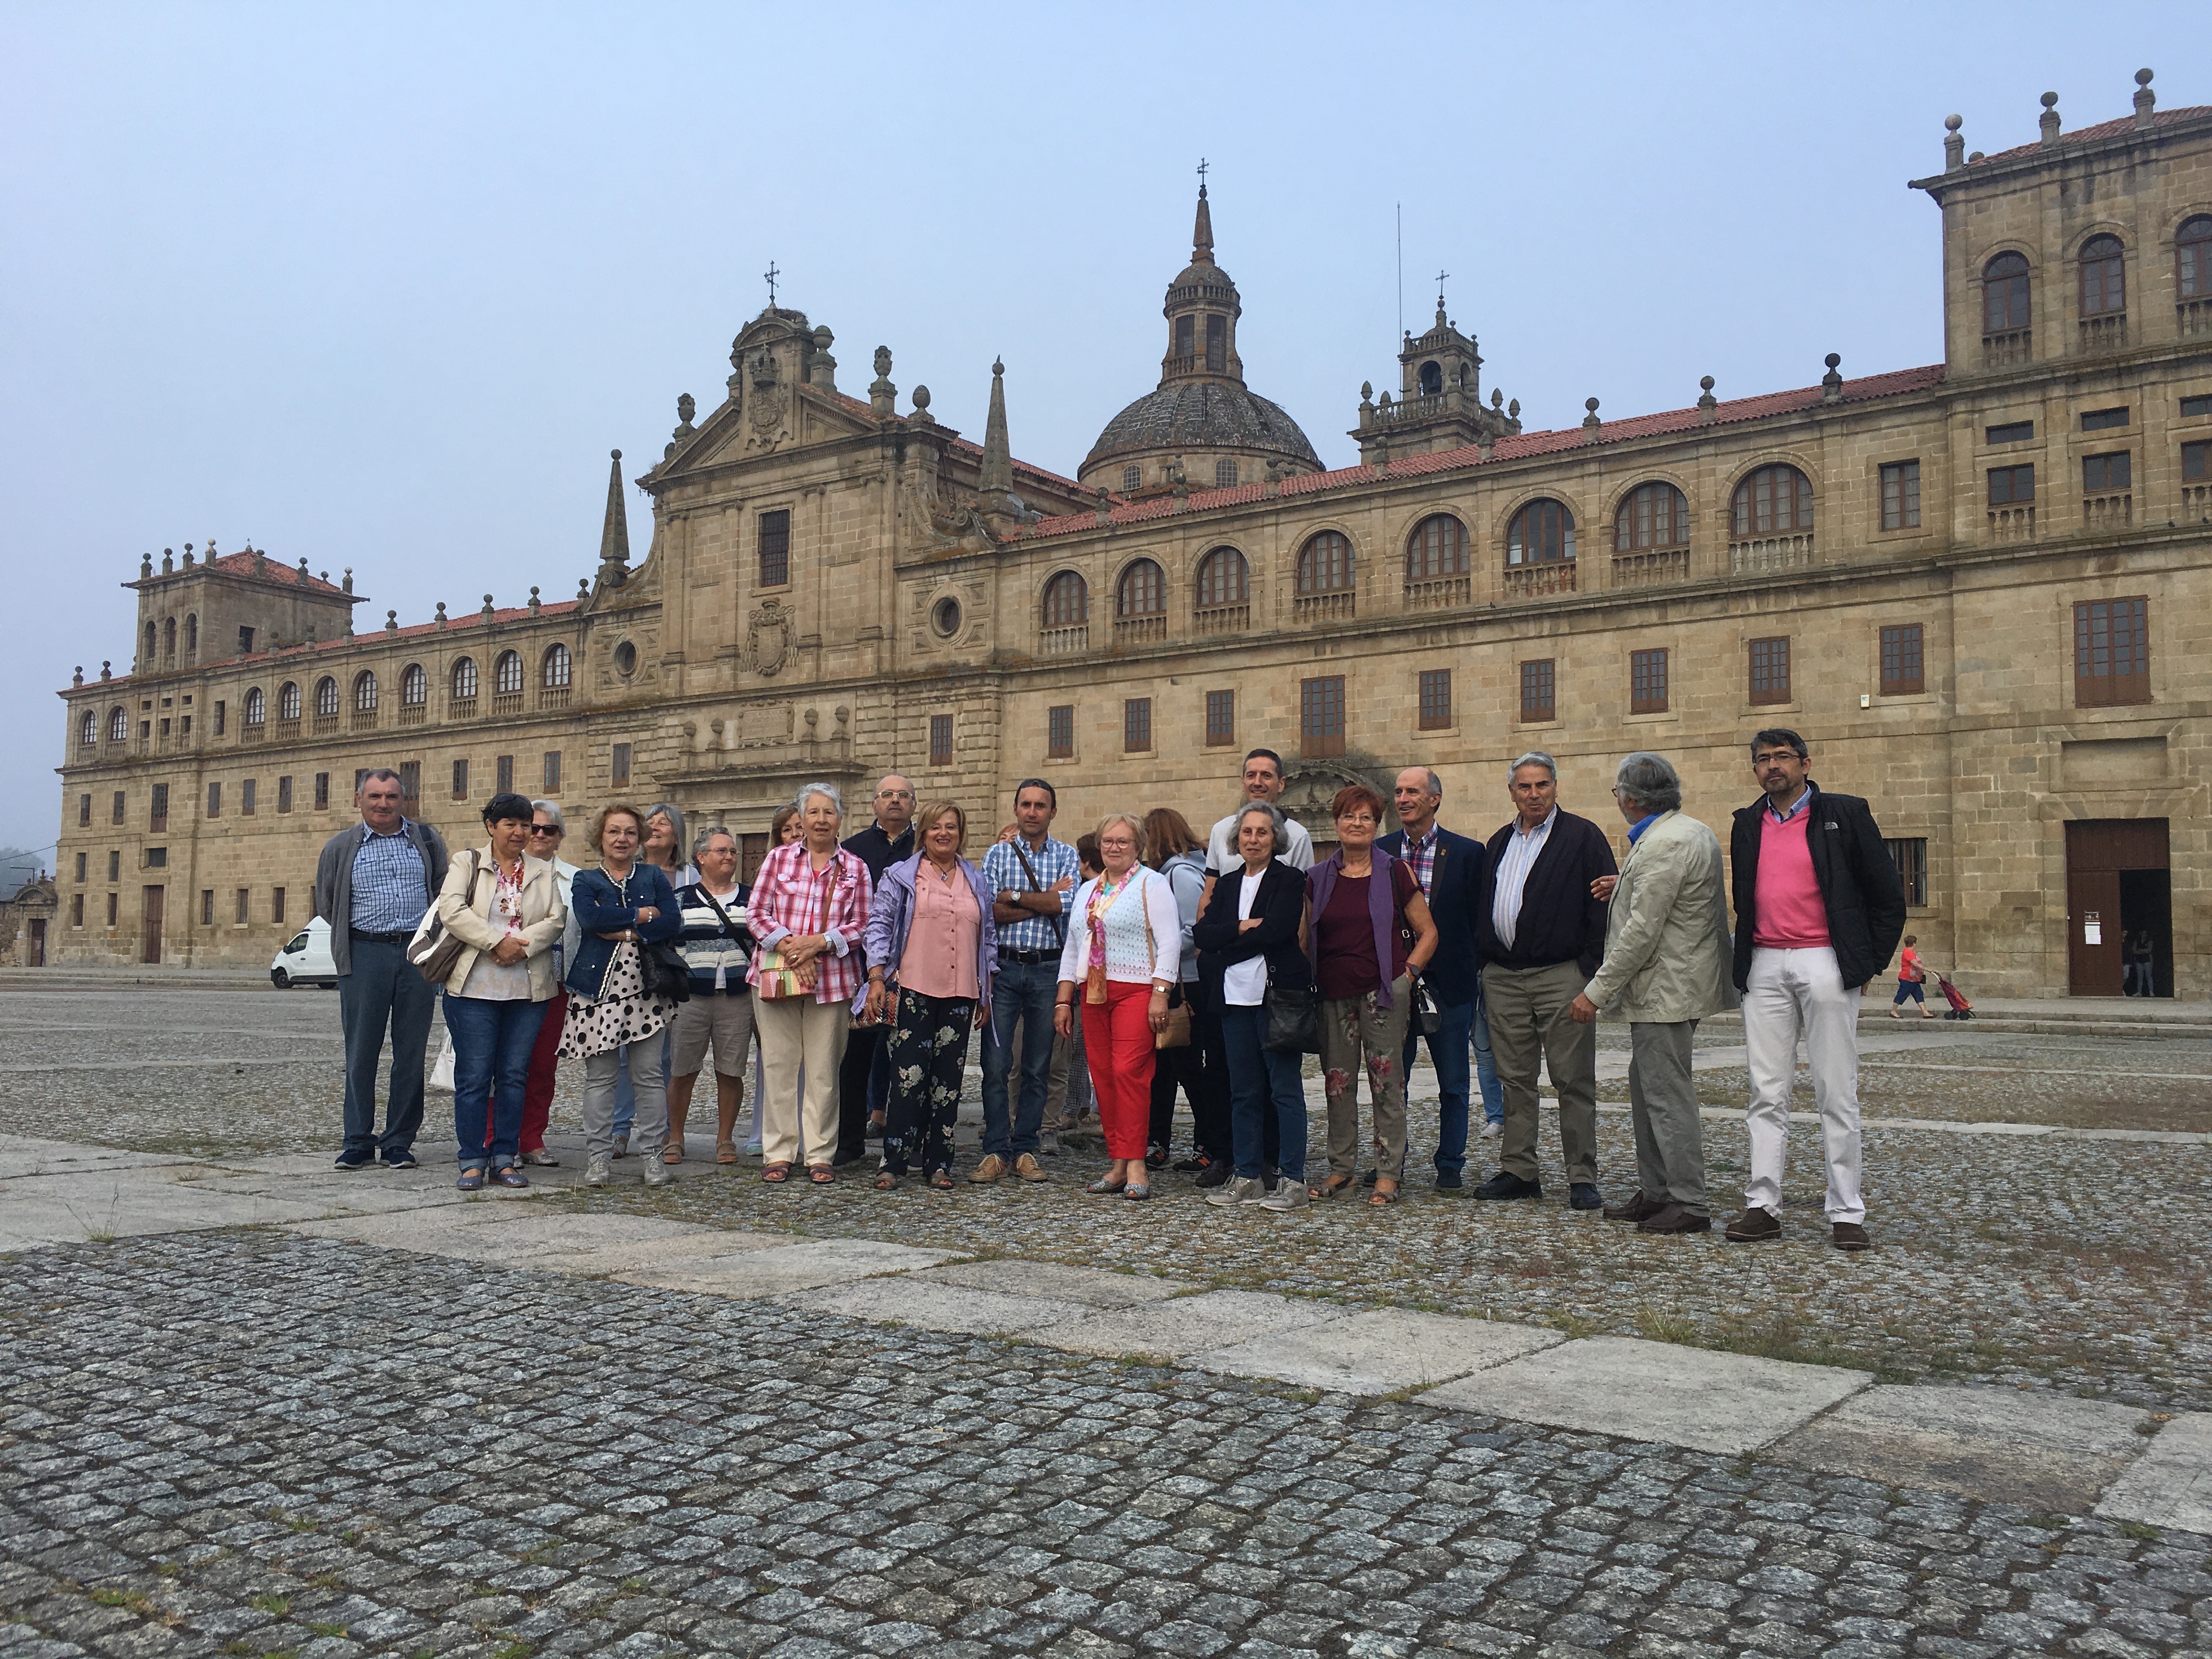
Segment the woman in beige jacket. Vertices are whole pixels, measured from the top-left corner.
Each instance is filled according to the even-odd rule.
[[[435,908],[441,925],[465,946],[443,985],[445,1017],[453,1040],[460,1190],[475,1191],[485,1186],[488,1168],[502,1187],[526,1188],[519,1142],[530,1056],[556,989],[552,947],[563,933],[567,914],[553,865],[525,853],[532,813],[530,801],[517,793],[492,796],[483,811],[489,842],[453,859]]]

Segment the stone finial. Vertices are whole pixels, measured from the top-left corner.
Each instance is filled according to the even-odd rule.
[[[1601,401],[1595,396],[1585,400],[1586,415],[1582,423],[1586,442],[1595,442],[1598,441],[1601,429],[1601,424],[1597,413]]]
[[[353,568],[349,567],[344,568],[342,586],[342,591],[349,595],[354,592]]]
[[[809,363],[809,383],[816,388],[835,392],[835,380],[836,360],[830,353],[834,337],[828,325],[819,325],[812,332],[813,350]]]
[[[696,433],[694,420],[696,405],[691,393],[680,394],[677,403],[678,423],[672,433],[671,441],[665,448],[664,459],[672,457],[677,448]]]
[[[484,595],[481,615],[488,623],[494,618],[495,610],[493,594],[488,592]]]
[[[1383,432],[1377,436],[1370,465],[1378,477],[1388,477],[1391,463],[1389,433]]]
[[[1979,163],[1985,159],[1985,153],[1979,150],[1975,150],[1969,153],[1966,159],[1968,166]]]
[[[303,578],[309,576],[309,569],[308,562],[306,556],[302,556],[300,560],[297,568],[298,574]]]
[[[173,557],[171,550],[165,548],[161,568],[163,574],[173,574],[174,568]]]
[[[611,469],[600,550],[599,576],[604,584],[618,586],[626,580],[629,548],[621,469],[622,451],[611,450]]]
[[[1504,398],[1502,390],[1493,388],[1492,395],[1492,407],[1493,410],[1502,411]]]
[[[112,679],[112,661],[103,659],[100,678],[104,682]]]
[[[1096,490],[1095,510],[1095,519],[1097,525],[1103,526],[1109,523],[1112,507],[1111,495],[1103,485]]]
[[[150,554],[145,554],[142,556],[141,580],[150,580],[154,573],[153,561]]]
[[[530,596],[527,605],[528,613],[534,617],[541,613],[540,588],[533,584],[530,590]]]
[[[875,379],[869,386],[869,397],[872,412],[880,419],[896,418],[896,386],[889,378],[892,364],[892,354],[887,346],[879,346],[875,350],[873,359]]]
[[[1267,462],[1263,494],[1267,499],[1277,499],[1279,495],[1281,484],[1286,471],[1286,465],[1280,459],[1272,459]]]
[[[590,586],[588,578],[580,578],[579,582],[578,601],[587,599],[590,593]]]
[[[312,649],[319,641],[319,628],[311,623],[307,629],[306,635],[306,644]]]
[[[1709,423],[1717,420],[1717,401],[1713,394],[1715,378],[1709,374],[1700,378],[1701,392],[1696,404],[1701,422]]]
[[[908,418],[908,425],[926,427],[936,425],[935,417],[928,413],[931,399],[931,393],[926,385],[917,385],[912,395],[913,410]]]
[[[1839,371],[1840,354],[1831,352],[1825,358],[1826,371],[1821,381],[1823,402],[1838,402],[1842,399],[1844,381]]]
[[[1515,429],[1517,433],[1521,406],[1519,401],[1516,398],[1510,400],[1507,409],[1508,420],[1514,424]]]
[[[180,562],[182,569],[189,570],[194,568],[196,562],[192,544],[187,544]]]
[[[2059,95],[2054,91],[2046,91],[2041,97],[2043,112],[2039,118],[2040,142],[2047,146],[2059,142],[2061,132],[2061,119],[2056,108]]]
[[[1944,142],[1945,169],[1947,173],[1961,170],[1965,165],[1965,142],[1960,130],[1963,123],[1961,115],[1954,113],[1947,117],[1944,125],[1948,134]]]
[[[267,562],[264,550],[252,548],[249,545],[247,550],[251,553],[252,571],[256,576],[265,576],[267,573]],[[214,562],[213,547],[210,546],[210,563]]]
[[[2135,115],[2134,125],[2138,130],[2148,129],[2154,125],[2155,96],[2150,88],[2154,70],[2147,67],[2136,71],[2135,77],[2138,88],[2133,98]]]
[[[72,684],[76,686],[81,686],[84,682],[84,672],[82,665],[76,665],[74,670]]]
[[[1381,395],[1378,404],[1379,409],[1386,410],[1393,406],[1394,400],[1390,392],[1386,389]]]
[[[396,635],[398,630],[396,609],[387,610],[387,616],[384,631],[388,635]]]
[[[434,627],[441,630],[446,629],[448,624],[446,605],[442,600],[436,604]]]
[[[209,537],[206,544],[206,556],[210,562],[213,562],[216,556],[216,546],[214,538]]]

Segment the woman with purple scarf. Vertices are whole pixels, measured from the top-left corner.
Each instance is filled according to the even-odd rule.
[[[1340,848],[1307,873],[1308,939],[1315,970],[1327,1110],[1328,1176],[1309,1190],[1315,1198],[1332,1197],[1354,1183],[1358,1170],[1358,1072],[1364,1060],[1369,1087],[1377,1174],[1370,1203],[1387,1206],[1399,1199],[1407,1134],[1402,1057],[1412,1000],[1412,981],[1436,952],[1440,939],[1413,869],[1374,845],[1385,805],[1380,793],[1357,783],[1340,790],[1331,804]]]

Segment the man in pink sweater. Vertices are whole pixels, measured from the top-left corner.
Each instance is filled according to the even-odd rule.
[[[1754,736],[1750,755],[1764,798],[1735,814],[1730,849],[1736,917],[1734,981],[1744,994],[1742,1012],[1752,1093],[1747,1112],[1752,1170],[1743,1212],[1729,1222],[1724,1236],[1731,1242],[1763,1242],[1781,1237],[1781,1186],[1798,1044],[1804,1040],[1822,1132],[1827,1173],[1826,1209],[1835,1247],[1851,1252],[1869,1248],[1862,1192],[1856,1042],[1859,989],[1887,964],[1902,933],[1906,906],[1897,870],[1864,799],[1824,792],[1811,781],[1808,746],[1796,732],[1772,727]]]

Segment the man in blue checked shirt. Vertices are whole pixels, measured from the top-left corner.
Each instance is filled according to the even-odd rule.
[[[1048,1179],[1036,1157],[1054,1046],[1053,1014],[1066,922],[1062,909],[1079,878],[1076,850],[1048,834],[1056,812],[1056,793],[1050,783],[1031,777],[1018,785],[1015,799],[1016,840],[993,844],[983,860],[983,874],[994,896],[993,915],[998,929],[998,970],[992,994],[992,1034],[983,1048],[983,1154],[969,1181],[993,1183],[1011,1172],[1033,1182]],[[1022,1065],[1018,1111],[1009,1114],[1008,1073],[1018,1030]]]
[[[314,913],[330,922],[345,1050],[344,1146],[336,1162],[340,1170],[360,1170],[382,1160],[395,1170],[416,1166],[411,1147],[423,1114],[425,1050],[436,1000],[436,991],[404,957],[404,949],[445,881],[447,850],[435,830],[404,817],[402,781],[397,772],[379,768],[363,774],[356,794],[362,821],[330,839],[318,860]],[[388,1027],[392,1054],[383,1135],[376,1134],[374,1085]]]

